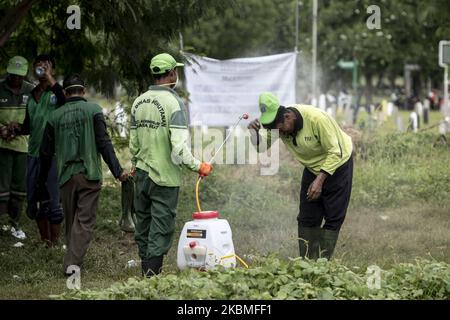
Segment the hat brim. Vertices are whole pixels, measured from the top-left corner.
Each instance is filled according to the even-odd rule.
[[[261,115],[260,120],[261,124],[266,125],[271,124],[275,119],[277,114],[277,110],[272,111],[274,112],[265,112]]]
[[[28,72],[20,69],[12,68],[7,68],[7,73],[16,75],[21,76],[26,76],[27,73]]]

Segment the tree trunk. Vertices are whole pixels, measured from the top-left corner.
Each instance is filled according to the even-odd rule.
[[[372,82],[372,75],[371,73],[367,73],[365,74],[366,86],[365,94],[366,100],[366,105],[369,106],[372,104],[373,89]]]
[[[8,10],[5,17],[1,20],[0,25],[0,48],[4,46],[9,39],[11,35],[17,28],[19,26],[23,19],[30,10],[33,5],[41,0],[24,0],[15,7]]]

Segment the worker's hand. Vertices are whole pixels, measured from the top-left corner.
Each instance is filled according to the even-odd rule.
[[[316,178],[310,185],[307,192],[307,200],[310,201],[315,201],[319,199],[322,193],[322,190],[323,184],[327,176],[325,173],[321,172]]]
[[[53,68],[51,64],[47,61],[43,62],[43,67],[45,71],[44,74],[44,76],[49,83],[51,87],[56,83],[56,81],[53,76]]]
[[[261,125],[258,119],[254,119],[256,120],[251,121],[248,126],[249,131],[250,130],[252,129],[255,130],[257,132],[261,129]]]
[[[209,175],[212,172],[213,168],[211,164],[204,162],[202,163],[201,164],[198,172],[201,177],[205,177]]]
[[[128,180],[129,174],[126,170],[123,170],[121,174],[118,178],[119,181],[124,182]]]
[[[137,176],[136,175],[136,167],[133,166],[130,172],[130,175],[133,177]]]
[[[8,133],[5,139],[8,143],[12,141],[19,133],[20,129],[20,125],[17,123],[10,123],[7,127],[7,131]]]
[[[6,126],[1,126],[0,129],[0,138],[4,140],[6,140],[8,138],[9,132],[8,127]]]

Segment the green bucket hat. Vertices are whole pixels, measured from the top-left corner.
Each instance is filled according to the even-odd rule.
[[[170,71],[177,67],[182,66],[185,64],[176,62],[176,61],[170,54],[166,53],[162,53],[153,57],[150,64],[150,67],[152,74],[162,74],[166,72]]]
[[[265,92],[259,95],[259,107],[261,112],[260,121],[263,125],[267,125],[271,123],[275,120],[280,104],[278,98],[273,94],[269,92]]]
[[[26,59],[20,56],[15,56],[9,60],[7,68],[7,73],[21,76],[25,76],[27,74],[28,70],[28,63]]]

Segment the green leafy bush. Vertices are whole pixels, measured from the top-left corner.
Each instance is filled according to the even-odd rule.
[[[368,277],[372,275],[359,267],[349,268],[343,265],[338,261],[328,261],[324,259],[313,261],[298,258],[286,260],[281,260],[273,256],[266,258],[256,258],[253,262],[253,266],[249,269],[238,268],[229,270],[219,269],[207,272],[189,270],[174,274],[164,274],[148,279],[130,278],[126,282],[116,284],[107,289],[98,291],[83,291],[69,292],[53,298],[66,299],[182,299],[186,300],[199,299],[291,299],[446,299],[450,299],[450,267],[447,263],[424,260],[418,260],[413,264],[398,264],[391,269],[381,271],[381,280],[379,289],[367,287]]]

